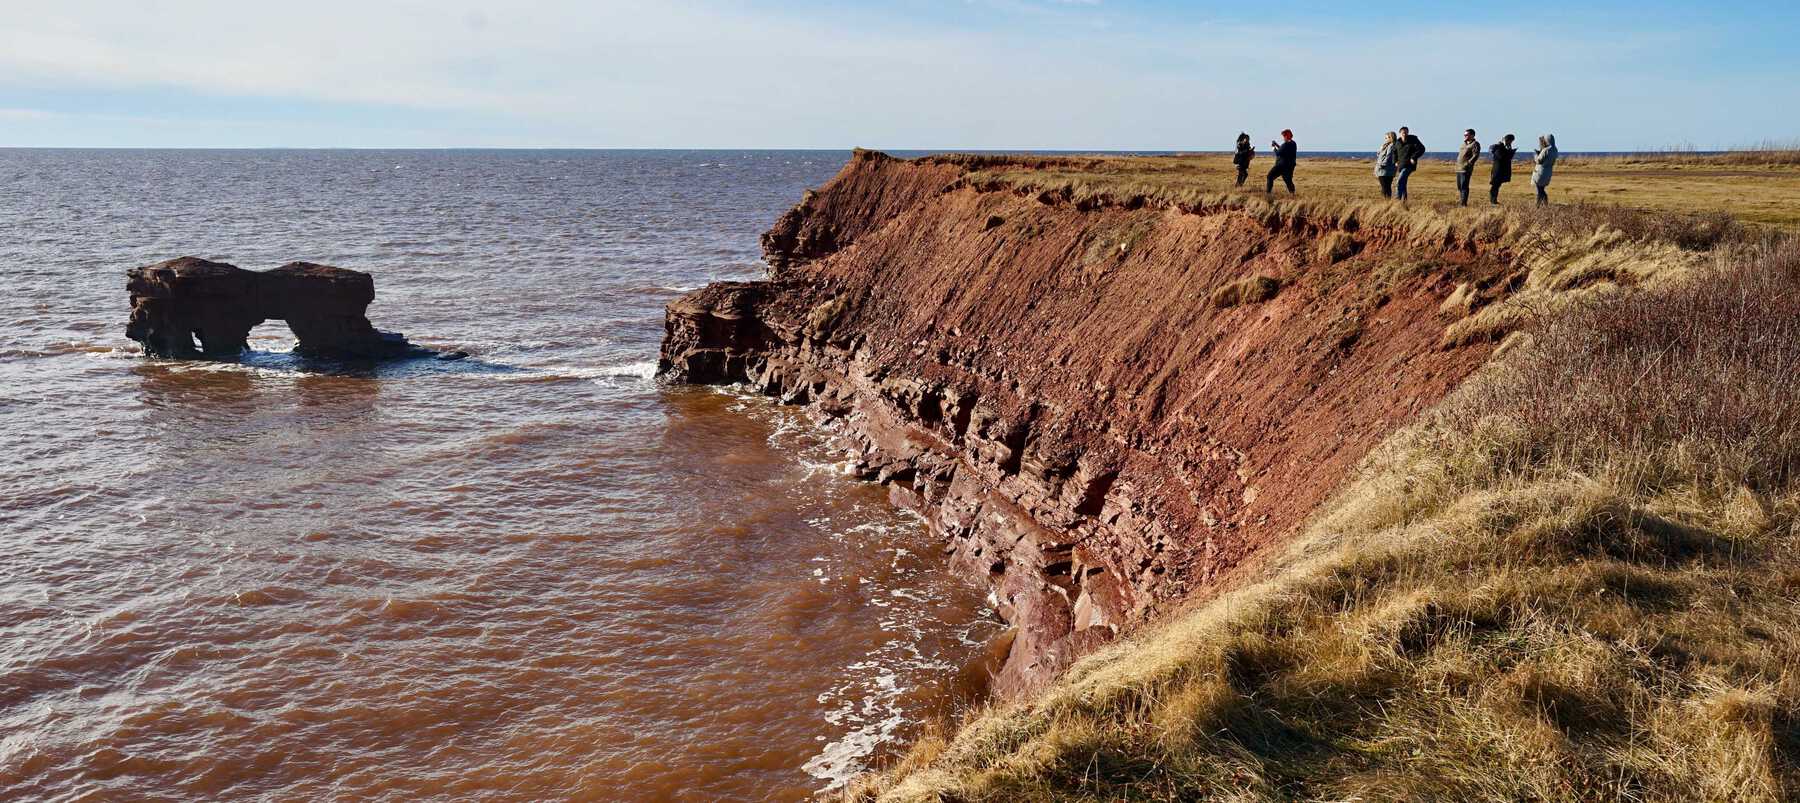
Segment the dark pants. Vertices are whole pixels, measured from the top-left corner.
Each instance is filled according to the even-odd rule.
[[[1462,171],[1457,172],[1457,186],[1461,204],[1467,206],[1472,176],[1472,172]]]
[[[1391,198],[1393,193],[1392,187],[1394,179],[1393,175],[1382,175],[1377,177],[1381,189],[1381,193],[1384,198]]]
[[[1416,166],[1404,166],[1400,168],[1395,189],[1395,197],[1402,200],[1407,199],[1408,195],[1407,185],[1409,177],[1416,170]]]
[[[1498,204],[1498,195],[1503,182],[1497,180],[1490,182],[1490,204]]]
[[[1239,164],[1236,168],[1236,185],[1241,187],[1245,182],[1249,173],[1247,165]]]
[[[1294,164],[1277,164],[1268,173],[1265,192],[1272,193],[1277,176],[1282,179],[1291,195],[1297,192],[1293,180]]]
[[[1536,189],[1536,197],[1538,205],[1548,205],[1547,187],[1544,185],[1534,185]]]

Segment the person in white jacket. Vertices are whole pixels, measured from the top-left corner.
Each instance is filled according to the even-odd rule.
[[[1555,163],[1558,157],[1558,151],[1554,135],[1544,134],[1539,136],[1539,147],[1534,156],[1534,168],[1531,181],[1536,189],[1537,204],[1541,206],[1548,204],[1547,188],[1551,181]]]

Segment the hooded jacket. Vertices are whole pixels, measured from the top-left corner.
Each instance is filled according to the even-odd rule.
[[[1516,147],[1510,147],[1502,140],[1494,143],[1490,148],[1492,160],[1491,173],[1491,183],[1496,185],[1510,182],[1512,178],[1512,169],[1513,161],[1516,155]]]
[[[1378,177],[1392,175],[1396,168],[1396,149],[1402,144],[1397,141],[1384,142],[1377,153],[1374,175]]]
[[[1535,153],[1535,165],[1532,175],[1532,183],[1538,187],[1546,187],[1551,182],[1554,165],[1558,157],[1558,149],[1553,135],[1545,135],[1546,145]]]
[[[1233,160],[1233,164],[1239,167],[1248,167],[1251,161],[1254,150],[1247,137],[1239,139],[1236,145],[1236,150]]]

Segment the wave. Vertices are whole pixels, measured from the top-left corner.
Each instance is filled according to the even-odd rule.
[[[608,378],[634,378],[644,380],[650,380],[655,378],[659,364],[656,360],[647,360],[622,364],[603,366],[598,370],[601,377]]]
[[[136,353],[135,349],[127,351],[116,344],[77,341],[67,341],[45,345],[39,348],[22,347],[0,349],[0,358],[39,358],[54,357],[74,354],[91,355],[104,355],[130,353]]]
[[[597,366],[576,366],[558,365],[536,366],[535,370],[556,378],[565,378],[595,380],[623,379],[650,380],[655,378],[659,363],[654,360],[646,360]]]
[[[874,721],[866,721],[843,737],[830,743],[802,766],[802,771],[828,783],[820,792],[828,792],[844,787],[851,779],[867,770],[865,760],[883,745],[896,740],[896,733],[905,722],[905,715],[891,708],[886,716]],[[827,715],[828,720],[840,722],[855,709],[847,702],[844,707]],[[889,689],[893,689],[894,675],[888,674],[877,678]],[[865,704],[864,714],[874,713],[874,706]]]

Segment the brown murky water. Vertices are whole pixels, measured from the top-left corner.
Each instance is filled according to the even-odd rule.
[[[724,389],[661,388],[649,379],[665,303],[685,286],[758,274],[755,238],[779,210],[842,164],[836,153],[132,152],[0,151],[0,258],[9,282],[0,317],[0,799],[444,799],[795,800],[841,780],[902,740],[996,627],[975,591],[950,580],[920,524],[889,508],[879,490],[841,478],[822,437],[792,411]],[[259,269],[302,257],[376,273],[376,325],[475,352],[470,361],[367,366],[308,363],[283,352],[292,339],[275,323],[257,330],[254,353],[234,364],[146,361],[123,338],[122,269],[189,252]]]

